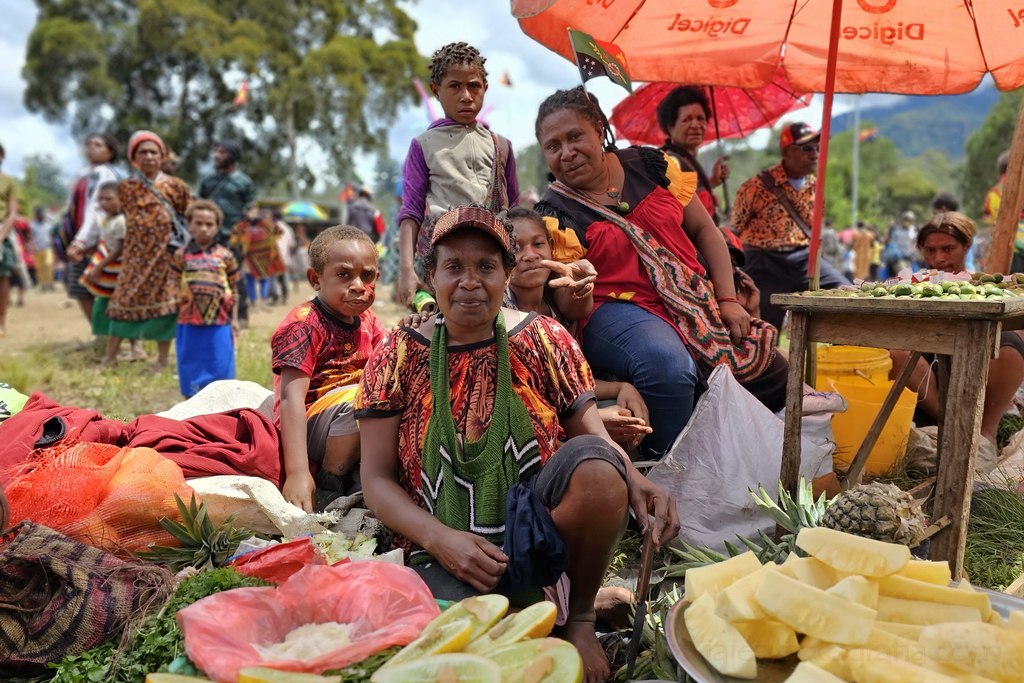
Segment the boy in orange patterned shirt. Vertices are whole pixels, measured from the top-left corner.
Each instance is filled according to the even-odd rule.
[[[272,368],[275,374],[275,416],[280,425],[285,467],[284,497],[290,502],[312,512],[317,484],[310,471],[310,463],[318,464],[321,487],[333,477],[346,477],[359,462],[359,435],[352,404],[363,370],[371,351],[384,336],[386,329],[370,309],[374,301],[378,271],[376,250],[371,240],[358,228],[335,226],[322,231],[309,246],[310,267],[306,275],[317,296],[293,309],[275,331],[272,340]]]

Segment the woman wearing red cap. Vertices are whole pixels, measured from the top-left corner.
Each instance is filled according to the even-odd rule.
[[[190,202],[190,190],[184,182],[161,171],[161,166],[167,154],[165,144],[159,136],[149,131],[138,131],[129,139],[128,158],[137,172],[119,186],[119,196],[126,222],[126,230],[123,248],[123,266],[108,308],[108,315],[112,320],[110,335],[123,338],[155,340],[158,346],[158,361],[160,368],[167,365],[170,345],[176,334],[179,296],[178,279],[170,267],[169,243],[174,230],[175,213],[183,216]]]

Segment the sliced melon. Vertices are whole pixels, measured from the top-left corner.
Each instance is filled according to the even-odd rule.
[[[378,670],[371,678],[371,683],[501,683],[501,672],[498,664],[486,658],[466,653],[449,653],[429,656],[410,661],[392,668]]]
[[[583,677],[583,663],[578,651],[571,643],[557,638],[543,638],[527,640],[498,648],[487,654],[487,658],[497,663],[502,671],[502,683],[579,683]]]
[[[486,654],[498,647],[515,643],[532,638],[543,638],[550,634],[557,617],[557,606],[549,601],[542,601],[529,606],[518,612],[505,617],[484,634],[469,643],[465,652],[476,654]]]
[[[798,632],[830,642],[851,645],[857,645],[867,640],[876,616],[875,610],[799,582],[778,572],[766,574],[754,597],[765,611]]]
[[[828,588],[827,592],[873,609],[877,607],[879,588],[877,584],[861,576],[852,575],[842,579],[832,587]]]
[[[856,536],[823,527],[801,528],[796,540],[797,546],[836,570],[848,574],[858,574],[872,577],[885,576],[902,570],[908,563],[911,557],[909,547]]]
[[[432,629],[426,629],[418,638],[407,645],[389,659],[381,668],[395,666],[422,657],[431,655],[462,651],[469,642],[474,624],[473,620],[469,618],[462,618]]]
[[[757,571],[762,566],[753,551],[749,551],[719,563],[688,569],[685,575],[685,598],[692,603],[706,593],[716,594],[742,577]]]
[[[471,641],[482,635],[497,623],[508,612],[509,602],[507,597],[497,594],[486,594],[467,598],[453,605],[443,612],[426,626],[421,637],[454,621],[467,618],[472,621],[473,626],[470,636]]]
[[[684,613],[684,621],[689,634],[698,652],[721,674],[744,679],[755,679],[757,674],[756,656],[739,631],[731,624],[715,614],[714,601],[711,594],[705,593],[688,607]]]

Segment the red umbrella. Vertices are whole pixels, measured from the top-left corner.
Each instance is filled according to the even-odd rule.
[[[771,126],[786,113],[810,105],[811,94],[797,92],[790,85],[780,70],[769,85],[753,89],[708,86],[703,89],[713,113],[713,120],[706,133],[705,142],[744,137],[762,128]],[[666,136],[657,122],[656,111],[658,105],[678,83],[658,82],[643,85],[613,108],[610,118],[618,136],[636,144],[646,144],[661,146]]]

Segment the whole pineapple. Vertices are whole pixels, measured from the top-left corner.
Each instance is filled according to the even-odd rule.
[[[821,520],[821,526],[868,538],[911,546],[917,543],[926,525],[926,520],[918,504],[911,496],[894,485],[876,482],[851,488],[832,499]]]

